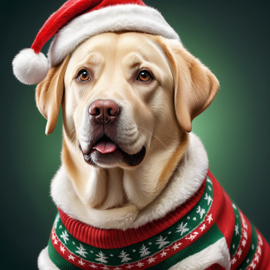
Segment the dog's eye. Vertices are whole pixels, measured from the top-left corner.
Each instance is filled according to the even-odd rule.
[[[78,73],[77,80],[81,82],[87,81],[90,80],[90,75],[88,71],[84,69],[82,70]]]
[[[144,70],[145,71],[142,71],[140,72],[138,77],[137,80],[144,82],[148,82],[152,80],[153,79],[150,73],[149,72]]]

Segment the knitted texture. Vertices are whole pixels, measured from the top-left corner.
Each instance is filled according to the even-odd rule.
[[[49,242],[49,256],[53,263],[61,270],[70,269],[99,269],[110,270],[133,269],[149,269],[166,270],[188,257],[197,253],[225,238],[231,258],[231,269],[257,269],[270,270],[270,265],[267,258],[270,254],[268,244],[256,229],[246,218],[239,209],[235,206],[210,172],[208,172],[206,179],[195,196],[162,219],[147,224],[137,229],[129,229],[125,231],[97,229],[69,217],[59,209],[51,234]],[[220,270],[225,269],[218,264],[210,266],[209,270]]]
[[[225,268],[217,264],[215,264],[211,266],[206,269],[207,270],[225,270]]]

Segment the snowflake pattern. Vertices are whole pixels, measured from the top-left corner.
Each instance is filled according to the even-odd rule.
[[[82,246],[84,245],[80,244],[80,247],[75,247],[79,250],[75,251],[75,252],[79,254],[79,255],[84,257],[85,258],[86,258],[86,254],[87,254],[89,253],[85,251],[87,250]]]
[[[248,238],[247,231],[243,230],[243,235],[246,240]]]
[[[147,260],[148,262],[148,264],[154,263],[156,259],[156,257],[154,258],[155,257],[151,257]]]
[[[80,265],[84,266],[85,264],[82,260],[81,258],[78,262]]]
[[[145,265],[144,264],[144,263],[141,262],[137,262],[139,263],[135,265],[138,266],[140,268]]]
[[[258,254],[261,255],[261,247],[259,245],[258,250]]]
[[[120,254],[120,256],[117,256],[122,259],[121,262],[121,263],[131,261],[129,260],[133,260],[127,256],[129,256],[129,254],[127,254],[123,249]]]
[[[100,262],[103,263],[107,263],[109,262],[105,260],[109,258],[107,257],[106,257],[104,253],[101,251],[97,254],[95,255],[99,258],[96,258],[95,260]]]
[[[212,200],[211,196],[206,193],[205,196],[205,198],[203,199],[207,200],[207,205],[209,205],[210,204]]]
[[[190,240],[192,241],[196,238],[199,233],[197,232],[193,232],[195,233],[191,233],[190,236],[185,239]]]
[[[246,229],[247,231],[248,227],[247,223],[242,213],[240,213],[242,222],[244,229]]]
[[[152,252],[148,251],[150,249],[144,246],[146,245],[143,245],[139,252],[141,253],[141,257],[144,257],[150,254]]]
[[[90,265],[89,266],[94,269],[98,268],[96,265],[92,264]]]
[[[60,236],[62,239],[63,237],[63,239],[64,241],[66,245],[68,240],[69,242],[69,236],[66,230],[65,231],[64,230]]]
[[[231,264],[235,264],[237,261],[236,257],[235,259],[234,257],[231,261]]]
[[[175,232],[180,232],[181,233],[181,237],[185,232],[190,231],[188,230],[190,229],[185,227],[189,224],[187,223],[184,224],[182,221],[181,224],[177,227],[177,231]]]
[[[160,255],[161,255],[161,258],[165,257],[167,254],[167,253],[164,249]]]
[[[74,263],[75,258],[71,253],[68,258],[68,260],[72,260]]]
[[[259,261],[259,256],[260,255],[256,254],[254,260],[255,262],[256,260],[258,264]]]
[[[175,250],[179,249],[179,246],[183,243],[175,243],[172,248]]]
[[[129,265],[125,268],[130,269],[135,266],[133,265]]]
[[[65,250],[64,246],[61,245],[60,248],[61,252],[64,253],[65,253],[66,249]]]
[[[204,223],[200,228],[201,232],[205,230],[206,229],[206,225]]]
[[[235,235],[239,235],[239,224],[238,224],[236,225],[235,226]]]
[[[241,249],[241,247],[237,253],[239,259],[240,258],[242,254],[243,251]]]
[[[159,248],[160,249],[169,244],[171,242],[167,241],[166,242],[167,237],[160,236],[157,240],[156,242],[156,245],[159,245],[158,249]]]
[[[209,216],[208,214],[207,220],[209,223],[209,224],[213,221],[212,214],[210,214]]]
[[[199,214],[201,219],[203,218],[203,216],[205,213],[206,212],[205,209],[200,207],[199,205],[196,212],[197,213]]]

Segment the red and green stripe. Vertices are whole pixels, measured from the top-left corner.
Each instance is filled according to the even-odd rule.
[[[242,232],[241,219],[239,211],[237,207],[233,204],[232,204],[235,216],[235,225],[234,232],[231,244],[230,251],[231,259],[235,255],[240,245],[241,236]]]
[[[256,231],[254,226],[252,225],[251,224],[252,230],[252,238],[250,247],[249,251],[247,255],[243,261],[238,268],[240,270],[244,270],[248,268],[248,267],[252,262],[252,260],[256,252],[257,248],[258,240]]]
[[[57,238],[57,244],[53,242],[50,242],[49,249],[50,256],[53,262],[57,256],[53,255],[56,249],[64,258],[65,254],[60,251],[60,244],[66,251],[66,252],[81,259],[87,264],[91,263],[100,266],[112,267],[111,269],[117,268],[118,266],[129,265],[134,265],[141,261],[144,265],[148,265],[148,260],[154,260],[151,265],[157,265],[163,261],[170,257],[179,256],[180,253],[194,243],[210,230],[214,223],[210,209],[212,204],[213,193],[212,182],[208,177],[206,184],[205,189],[201,197],[196,206],[183,217],[174,224],[161,232],[145,240],[138,243],[120,248],[108,249],[103,249],[80,242],[71,235],[65,227],[58,214],[55,223],[55,227],[52,232],[52,238]],[[101,253],[104,255],[105,261],[98,261],[100,257],[96,257]],[[84,252],[82,256],[80,252],[79,247],[82,247]],[[127,259],[125,260],[121,255],[123,252]],[[141,251],[144,247],[145,252]],[[82,267],[82,269],[88,269],[83,267]]]
[[[142,266],[134,265],[131,269],[135,270],[138,269],[144,270],[145,269],[158,270],[163,269],[161,270],[166,270],[178,263],[182,260],[205,249],[206,248],[215,243],[220,239],[224,237],[215,223],[209,230],[209,231],[196,241],[190,245],[165,260],[164,260],[159,263],[152,266],[148,262],[149,259],[145,260],[141,260]],[[121,270],[126,269],[128,264],[123,265],[118,268],[109,266],[99,265],[94,264],[97,268],[91,268],[92,263],[87,263],[83,266],[75,265],[71,263],[60,255],[52,243],[52,238],[49,241],[49,255],[54,264],[60,269],[63,270],[91,269],[101,270],[104,269],[112,270],[117,269]],[[75,258],[76,255],[73,254]],[[151,257],[156,257],[156,255]]]

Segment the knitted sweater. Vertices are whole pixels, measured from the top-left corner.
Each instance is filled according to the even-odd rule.
[[[169,269],[184,259],[199,252],[212,245],[221,239],[225,237],[230,256],[227,269],[236,270],[234,269],[270,270],[270,248],[266,241],[259,232],[247,219],[226,194],[209,170],[206,178],[197,193],[185,203],[159,220],[154,221],[136,229],[129,229],[125,231],[113,229],[108,230],[96,228],[85,224],[68,216],[60,208],[52,229],[48,247],[50,260],[61,270],[89,269],[105,270],[140,269],[164,270]],[[207,269],[225,269],[217,263]]]

